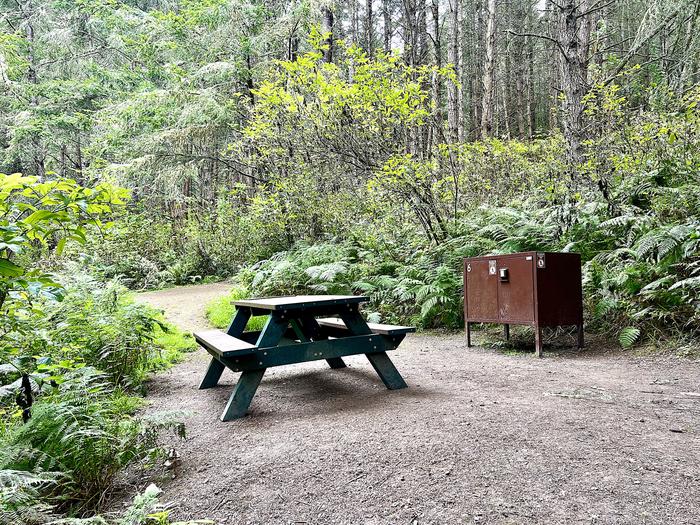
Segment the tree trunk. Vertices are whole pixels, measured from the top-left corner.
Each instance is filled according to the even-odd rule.
[[[384,52],[388,54],[391,52],[392,35],[393,29],[391,15],[392,17],[392,13],[391,0],[383,0],[382,8],[383,12],[383,18]]]
[[[427,22],[427,13],[425,0],[418,0],[417,4],[418,8],[418,57],[417,64],[424,64],[429,54]]]
[[[27,80],[32,84],[36,86],[39,82],[36,67],[35,42],[35,33],[33,23],[28,19],[26,26],[26,33],[28,45],[28,59]],[[46,173],[45,164],[45,155],[43,152],[43,145],[39,133],[36,132],[32,134],[31,142],[32,146],[32,161],[34,174],[40,177],[44,177]],[[30,106],[35,109],[38,105],[38,100],[35,89],[33,91],[30,102]],[[32,6],[30,2],[27,6],[31,14]]]
[[[81,139],[79,131],[76,138],[76,157],[75,164],[76,174],[75,179],[81,184],[85,184],[85,180],[83,176],[83,159]]]
[[[527,62],[526,101],[526,109],[527,135],[528,138],[533,138],[536,127],[536,122],[537,100],[535,99],[534,76],[534,39],[528,36],[526,45],[527,51],[526,58]]]
[[[447,84],[447,113],[449,139],[452,143],[459,141],[459,131],[460,111],[458,91],[458,83],[461,76],[461,70],[459,60],[459,0],[449,0],[449,9],[450,31],[447,62],[453,65],[455,73],[455,81],[449,81]]]
[[[365,29],[366,47],[368,56],[373,58],[374,48],[374,32],[373,9],[373,4],[372,0],[366,0],[366,8]]]
[[[496,0],[487,0],[487,15],[486,32],[484,52],[484,67],[482,81],[483,89],[481,123],[481,138],[487,138],[492,134],[493,128],[494,98],[495,50],[495,32]]]
[[[470,121],[470,136],[477,139],[480,135],[480,129],[483,100],[483,84],[482,80],[484,64],[483,60],[484,56],[483,50],[484,46],[484,32],[483,9],[482,0],[473,0],[474,11],[473,16],[473,26],[472,31],[474,46],[473,44],[471,67],[469,68],[471,72],[470,85],[470,106],[471,110]]]
[[[358,0],[349,0],[348,4],[349,6],[350,17],[349,32],[349,43],[356,45],[360,45],[361,37],[360,39],[358,4]]]
[[[435,106],[434,112],[435,124],[435,133],[441,134],[443,126],[443,121],[442,90],[440,74],[434,71],[432,81],[432,95]],[[439,10],[439,0],[432,0],[431,9],[434,57],[434,64],[439,70],[442,66],[442,53],[440,41]],[[438,137],[433,137],[432,143],[435,144],[438,142]]]
[[[322,6],[323,24],[323,32],[328,35],[326,39],[326,44],[327,48],[324,53],[324,58],[326,62],[331,63],[333,62],[334,40],[334,15],[330,7]]]
[[[297,34],[295,29],[290,35],[288,41],[288,50],[287,57],[289,61],[294,61],[297,59],[299,46],[299,38]]]
[[[587,90],[587,78],[589,43],[591,26],[589,16],[582,16],[588,9],[589,0],[566,0],[559,11],[559,41],[561,48],[560,58],[561,86],[563,95],[562,102],[562,117],[563,131],[567,145],[568,159],[572,173],[576,166],[580,164],[583,159],[582,145],[583,137],[583,99]]]

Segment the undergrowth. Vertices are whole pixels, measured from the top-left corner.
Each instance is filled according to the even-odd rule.
[[[688,208],[682,217],[675,210],[684,202],[700,202],[700,186],[662,187],[648,183],[652,175],[643,175],[639,181],[639,190],[633,199],[623,193],[615,210],[601,204],[584,202],[537,206],[529,200],[508,208],[484,206],[451,223],[449,237],[439,244],[426,244],[420,236],[395,236],[390,233],[356,234],[348,239],[334,239],[312,245],[301,243],[239,272],[237,279],[247,294],[255,296],[285,295],[298,293],[365,294],[371,299],[366,309],[376,320],[415,324],[423,328],[442,327],[456,329],[462,327],[462,261],[464,257],[493,253],[508,253],[522,251],[575,251],[582,255],[586,322],[590,330],[616,337],[622,347],[630,347],[644,340],[669,339],[696,341],[700,328],[700,215],[698,207]],[[642,188],[646,208],[640,208]],[[662,198],[667,202],[663,209],[657,209]]]
[[[60,279],[65,283],[65,298],[61,301],[49,299],[42,301],[41,312],[34,320],[37,330],[28,334],[11,333],[0,339],[0,360],[4,363],[0,383],[0,424],[0,523],[23,524],[45,523],[63,516],[90,516],[100,509],[118,474],[125,466],[138,462],[144,469],[154,464],[163,454],[162,440],[169,434],[179,438],[184,437],[184,427],[179,413],[162,413],[139,417],[137,410],[142,404],[143,383],[153,372],[164,369],[182,359],[183,353],[195,349],[192,339],[164,321],[160,312],[136,302],[117,281],[102,282],[78,273]],[[27,392],[21,388],[22,374],[26,374],[32,387],[33,403],[27,403]],[[15,396],[24,406],[17,406]]]

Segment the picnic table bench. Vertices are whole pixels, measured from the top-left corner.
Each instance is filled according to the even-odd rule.
[[[212,358],[199,389],[215,388],[225,368],[242,373],[221,416],[221,421],[228,421],[245,415],[267,368],[310,361],[325,359],[331,368],[337,369],[346,367],[342,357],[364,354],[388,389],[399,389],[407,386],[386,352],[397,348],[407,333],[416,331],[414,327],[367,323],[359,311],[359,304],[369,300],[365,296],[310,295],[233,301],[237,311],[227,331],[210,330],[193,333],[196,341],[209,352]],[[265,326],[259,331],[244,331],[251,316],[268,315]]]

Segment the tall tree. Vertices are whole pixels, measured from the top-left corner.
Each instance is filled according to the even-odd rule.
[[[393,14],[393,7],[392,0],[382,0],[383,28],[383,45],[385,53],[390,53],[392,48],[393,28],[392,18]]]
[[[433,43],[433,63],[439,70],[442,66],[442,53],[440,23],[440,9],[439,0],[431,0],[432,41]],[[435,121],[436,133],[442,134],[443,109],[441,75],[436,70],[432,77],[432,96],[435,109],[434,111]],[[433,143],[437,138],[433,137]]]
[[[496,0],[487,0],[486,7],[486,27],[484,53],[484,64],[482,82],[483,88],[481,122],[480,135],[484,138],[488,137],[492,134],[493,128],[495,97],[494,81],[495,73],[496,24]]]
[[[365,35],[366,43],[366,49],[369,57],[372,58],[374,53],[374,21],[373,0],[366,0],[365,27],[364,31]]]
[[[460,0],[449,0],[449,39],[447,57],[447,61],[454,68],[455,76],[455,80],[447,83],[447,114],[449,138],[453,142],[457,142],[460,137],[460,115],[461,109],[459,101],[459,80],[461,77],[461,65],[459,60],[460,36]]]
[[[324,34],[327,34],[326,43],[327,48],[324,53],[325,60],[330,63],[333,62],[333,56],[335,41],[334,33],[335,27],[335,18],[331,6],[325,4],[321,9],[323,22],[322,27]]]

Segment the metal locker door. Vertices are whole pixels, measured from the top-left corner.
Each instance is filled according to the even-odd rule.
[[[499,321],[503,322],[526,323],[534,322],[534,281],[532,256],[501,257],[498,262],[498,297]]]
[[[497,286],[496,260],[469,260],[465,262],[465,310],[467,320],[482,322],[494,322],[498,321]]]

